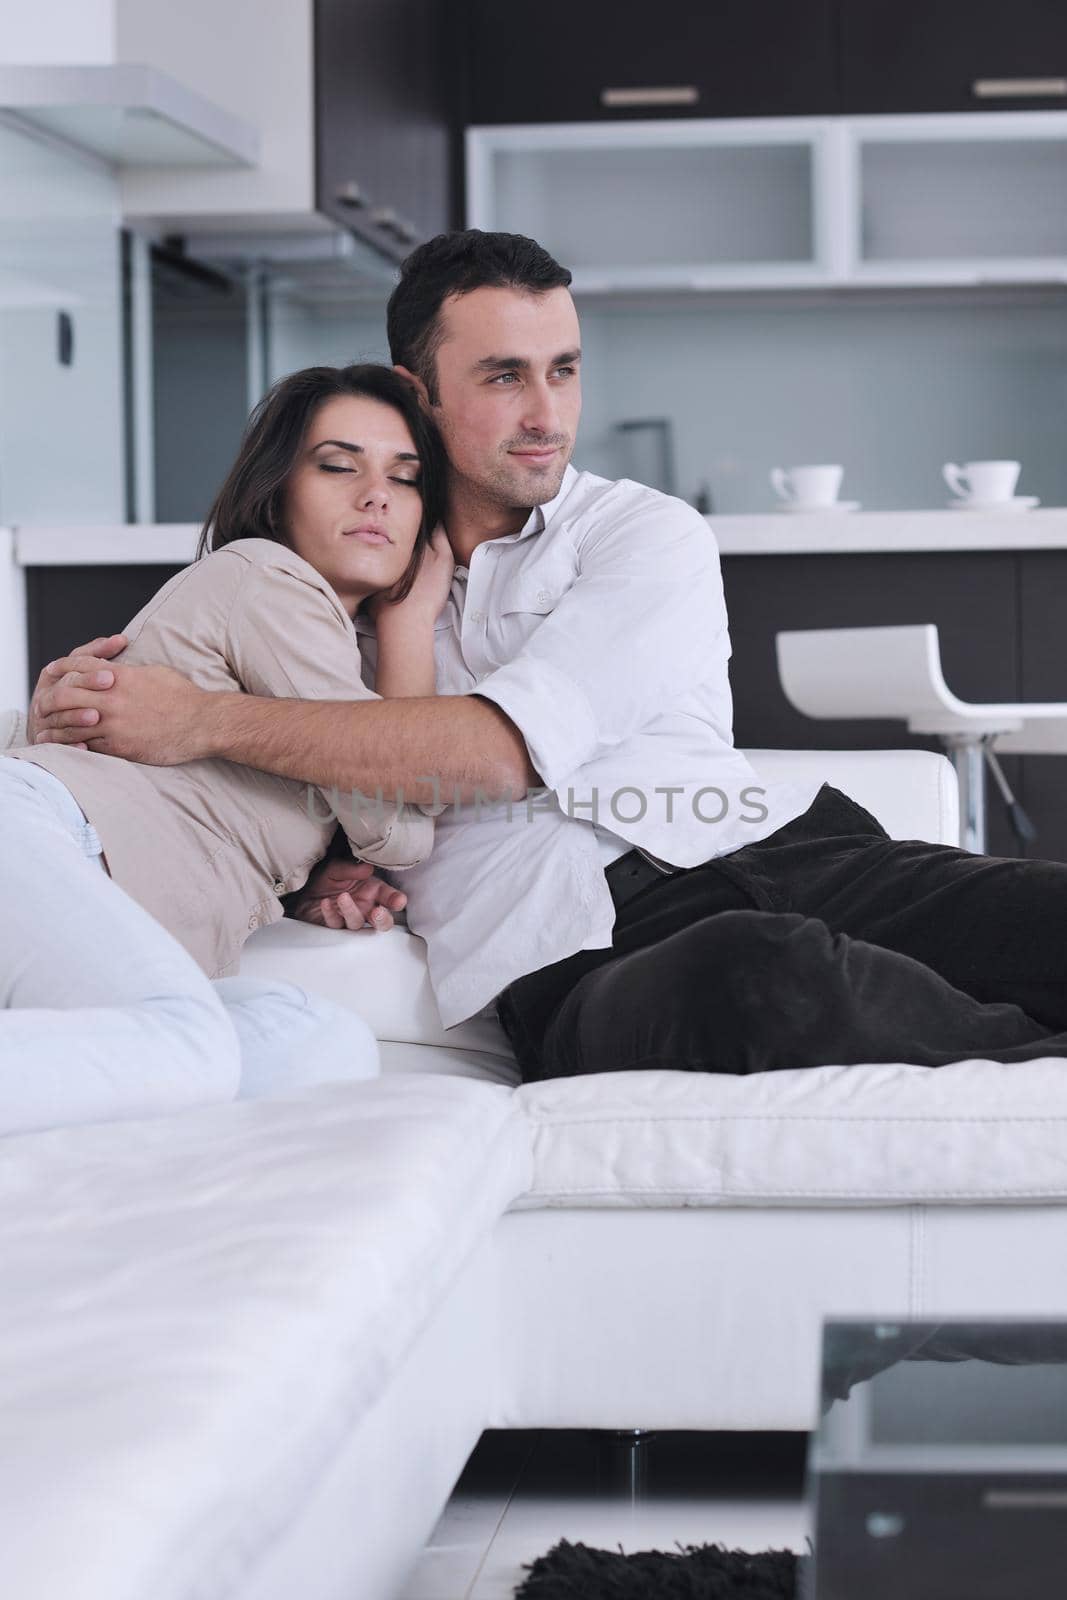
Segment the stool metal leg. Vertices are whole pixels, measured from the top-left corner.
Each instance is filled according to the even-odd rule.
[[[961,822],[961,846],[974,853],[986,853],[987,845],[985,763],[980,736],[970,737],[944,736],[946,752],[953,764],[958,778]]]
[[[646,1497],[649,1442],[655,1437],[655,1431],[642,1429],[608,1430],[598,1436],[600,1442],[598,1476],[601,1488],[611,1496],[625,1498],[633,1506],[643,1503]]]

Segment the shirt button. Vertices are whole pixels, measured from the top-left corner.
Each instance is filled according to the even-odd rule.
[[[272,886],[273,892],[277,895],[283,895],[286,891],[286,883],[282,880],[275,880]]]
[[[248,930],[253,931],[259,927],[259,919],[257,915],[254,915],[249,918],[248,925]]]
[[[537,598],[538,603],[547,603],[551,597],[548,591],[543,589],[538,591]]]
[[[486,617],[485,611],[477,610],[471,611],[471,620],[479,624],[485,621]]]

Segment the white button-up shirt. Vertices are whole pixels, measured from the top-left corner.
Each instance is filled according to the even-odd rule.
[[[521,532],[483,542],[457,575],[434,634],[438,694],[480,694],[496,703],[518,727],[546,790],[516,802],[449,805],[438,818],[434,849],[426,861],[395,876],[409,896],[408,925],[426,940],[431,979],[445,1027],[477,1013],[514,979],[584,949],[610,947],[615,913],[603,869],[614,837],[617,852],[635,845],[673,865],[691,867],[765,837],[808,809],[819,783],[764,785],[732,743],[732,703],[728,677],[729,637],[717,548],[705,520],[685,503],[630,481],[613,482],[568,467],[558,497],[532,512]],[[372,623],[359,617],[365,676],[373,684],[375,648]]]

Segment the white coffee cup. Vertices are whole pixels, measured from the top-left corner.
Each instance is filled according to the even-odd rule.
[[[942,468],[944,480],[952,492],[963,499],[984,502],[1012,501],[1022,465],[1016,461],[977,461],[962,464],[946,463]]]
[[[815,508],[832,505],[836,502],[843,477],[844,468],[840,465],[803,465],[785,469],[777,467],[770,472],[770,481],[775,491],[782,500],[793,505]]]

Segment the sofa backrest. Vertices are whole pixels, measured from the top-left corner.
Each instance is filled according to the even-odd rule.
[[[940,754],[923,750],[874,750],[870,751],[749,749],[745,752],[758,774],[774,781],[808,780],[819,775],[870,811],[894,839],[913,838],[959,846],[958,780],[950,762]]]
[[[429,981],[423,941],[399,928],[385,934],[338,932],[286,919],[256,933],[243,949],[241,973],[262,978],[279,978],[305,986],[359,1012],[380,1040],[407,1044],[445,1046],[510,1057],[508,1042],[495,1018],[476,1017],[446,1032],[441,1025]],[[768,780],[823,778],[870,810],[892,836],[958,844],[957,790],[954,770],[944,757],[927,751],[795,751],[759,750],[747,752],[758,774]]]

